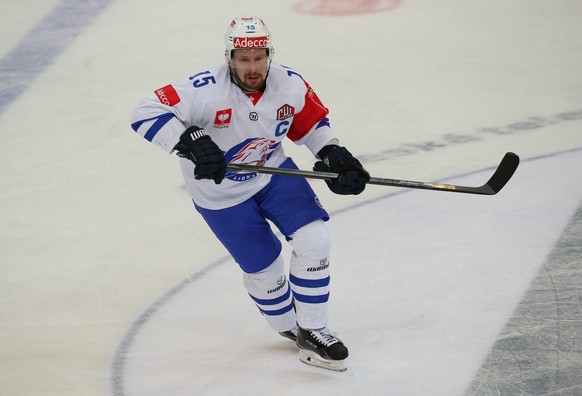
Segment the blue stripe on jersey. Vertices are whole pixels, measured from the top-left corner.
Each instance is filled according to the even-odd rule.
[[[264,310],[260,308],[259,309],[262,313],[268,316],[277,316],[282,315],[288,312],[294,308],[294,305],[292,301],[288,306],[285,307],[278,310]]]
[[[329,118],[327,117],[326,116],[323,120],[318,123],[315,129],[316,129],[320,128],[324,126],[331,127],[330,124]]]
[[[329,294],[329,292],[323,295],[310,296],[301,294],[294,292],[293,295],[296,300],[302,303],[315,304],[322,303],[326,303],[329,299],[330,292]]]
[[[330,276],[327,277],[322,279],[316,279],[312,280],[299,278],[291,274],[289,278],[291,282],[295,285],[302,287],[311,288],[316,288],[328,286],[330,283]]]
[[[148,130],[144,136],[145,139],[151,142],[164,125],[166,125],[171,119],[176,116],[172,113],[168,113],[147,119],[141,120],[131,124],[132,129],[137,132],[143,123],[152,120],[156,120]]]
[[[289,298],[290,296],[290,292],[291,292],[289,288],[288,287],[286,293],[282,295],[279,297],[272,299],[260,299],[253,296],[249,294],[250,297],[257,303],[263,305],[275,305],[283,302]]]

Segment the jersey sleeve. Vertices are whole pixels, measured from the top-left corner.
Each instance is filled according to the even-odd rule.
[[[305,145],[314,155],[326,145],[330,143],[338,144],[337,136],[330,126],[329,120],[327,117],[329,111],[323,104],[317,95],[307,82],[304,81],[306,89],[303,108],[295,116],[293,122],[287,135],[292,141],[299,145]]]
[[[181,109],[184,105],[184,101],[181,96],[185,96],[175,85],[168,85],[148,94],[140,103],[134,111],[131,118],[131,126],[134,131],[159,147],[168,153],[172,152],[180,137],[186,128],[183,120],[181,116]]]

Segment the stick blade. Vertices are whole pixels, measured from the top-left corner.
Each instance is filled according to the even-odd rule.
[[[511,178],[515,172],[519,164],[520,160],[518,155],[512,152],[507,152],[503,158],[495,172],[488,181],[485,186],[490,187],[491,194],[495,194],[499,192],[507,183]]]

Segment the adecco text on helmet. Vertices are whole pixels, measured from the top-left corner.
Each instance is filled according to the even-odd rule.
[[[235,49],[246,48],[267,48],[268,38],[266,35],[261,37],[251,38],[247,37],[241,38],[236,36],[233,40],[233,45]]]

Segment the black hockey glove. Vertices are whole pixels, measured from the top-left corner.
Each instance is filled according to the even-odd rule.
[[[359,194],[365,189],[366,181],[370,180],[370,175],[363,167],[359,161],[344,147],[331,145],[323,147],[319,152],[318,157],[322,160],[316,162],[313,169],[316,171],[339,173],[339,177],[332,180],[325,180],[331,191],[337,194],[346,195],[350,194],[355,195]]]
[[[178,156],[191,160],[195,165],[194,174],[196,179],[213,179],[216,184],[220,184],[224,178],[226,171],[226,164],[223,152],[220,149],[205,132],[203,129],[196,126],[191,126],[180,136],[180,141],[175,147]]]

